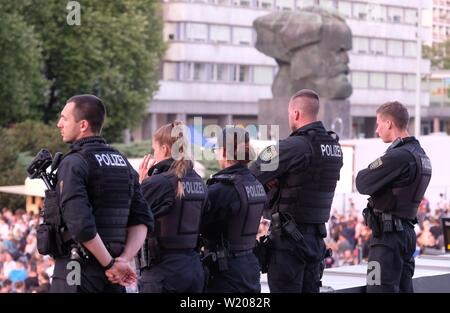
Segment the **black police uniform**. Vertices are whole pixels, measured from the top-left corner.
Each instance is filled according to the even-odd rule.
[[[208,196],[210,204],[202,223],[202,237],[205,241],[204,262],[208,268],[209,276],[207,292],[257,293],[261,291],[259,264],[257,258],[253,252],[262,212],[266,204],[266,195],[263,187],[250,172],[246,165],[238,163],[218,172],[208,180]]]
[[[206,187],[200,176],[194,171],[192,162],[189,162],[189,167],[186,174],[181,180],[184,192],[184,196],[180,199],[176,197],[178,186],[178,178],[170,168],[174,160],[166,159],[153,166],[149,171],[149,177],[143,181],[142,188],[144,196],[152,210],[155,218],[155,232],[149,233],[145,244],[139,255],[141,272],[140,285],[140,292],[149,293],[176,292],[181,293],[190,292],[195,293],[204,291],[204,274],[198,249],[199,230],[201,220],[207,201]],[[156,243],[150,247],[149,242]]]
[[[335,189],[343,162],[341,149],[336,134],[326,131],[321,121],[317,121],[304,126],[296,130],[286,139],[280,141],[278,146],[270,146],[264,150],[250,168],[260,182],[265,185],[274,179],[278,179],[278,186],[269,202],[273,212],[270,230],[270,248],[271,254],[268,269],[268,284],[271,292],[319,292],[324,258],[327,251],[323,239],[326,235],[325,223],[328,221]],[[263,166],[278,161],[278,168],[263,172]]]
[[[364,211],[366,222],[372,230],[372,236],[370,241],[368,274],[378,266],[372,267],[370,262],[374,261],[378,262],[380,271],[380,284],[377,283],[377,274],[372,274],[373,282],[368,281],[367,292],[413,292],[412,279],[415,265],[413,256],[416,246],[416,236],[414,228],[418,206],[424,195],[431,177],[431,163],[415,137],[398,138],[392,143],[383,156],[371,163],[368,168],[360,171],[356,179],[356,187],[360,193],[370,195],[368,207]]]
[[[125,292],[124,286],[110,283],[105,274],[105,270],[92,254],[84,248],[86,258],[84,258],[80,243],[91,240],[98,234],[113,257],[117,257],[122,253],[126,242],[127,228],[134,225],[145,224],[149,229],[153,229],[153,217],[142,194],[138,179],[138,175],[122,154],[108,145],[102,137],[93,136],[78,140],[71,145],[71,150],[62,160],[58,168],[56,190],[58,194],[63,223],[65,227],[64,236],[67,240],[65,244],[68,256],[55,256],[55,267],[51,287],[51,292]],[[76,280],[74,271],[79,268],[70,261],[75,261],[80,265],[81,273],[80,285],[72,284]],[[71,249],[77,244],[76,254],[69,254]]]

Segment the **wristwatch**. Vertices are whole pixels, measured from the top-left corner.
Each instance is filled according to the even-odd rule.
[[[108,270],[113,267],[114,263],[115,263],[115,259],[113,257],[111,260],[104,268],[105,271]]]

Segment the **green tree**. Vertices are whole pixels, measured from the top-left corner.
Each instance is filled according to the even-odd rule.
[[[450,70],[450,40],[441,43],[437,43],[433,44],[430,48],[429,46],[424,46],[423,53],[425,57],[431,60],[432,67],[437,69],[444,70]]]
[[[41,53],[40,42],[34,31],[32,26],[28,25],[20,12],[26,2],[20,1],[0,1],[0,94],[0,127],[7,125],[7,124],[17,122],[29,117],[35,116],[36,112],[32,110],[33,104],[44,101],[44,93],[46,86],[46,82],[42,74],[43,59]]]
[[[4,128],[0,130],[0,186],[7,185],[22,185],[26,177],[26,169],[34,157],[41,148],[46,148],[54,155],[58,150],[64,153],[68,151],[68,145],[62,142],[58,129],[53,125],[47,125],[41,122],[35,122],[27,121],[13,125],[8,129]],[[23,196],[16,196],[0,193],[0,207],[5,206],[15,209],[24,207],[25,201]]]
[[[45,67],[45,76],[49,83],[47,102],[39,104],[42,119],[47,123],[55,120],[58,113],[70,96],[83,93],[92,93],[98,95],[106,102],[108,113],[104,134],[110,140],[117,140],[121,138],[121,131],[126,128],[132,128],[141,121],[146,108],[158,86],[160,60],[164,52],[164,44],[162,38],[162,22],[159,1],[151,0],[87,0],[79,1],[81,8],[81,26],[71,26],[67,24],[67,16],[69,12],[66,8],[67,2],[58,0],[34,1],[28,2],[23,11],[25,18],[34,28],[42,41],[42,51]]]

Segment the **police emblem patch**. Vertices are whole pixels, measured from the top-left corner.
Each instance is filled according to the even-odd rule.
[[[369,169],[375,169],[382,165],[383,163],[381,159],[382,158],[378,158],[369,165]]]
[[[263,161],[267,162],[271,160],[275,157],[277,156],[277,152],[275,146],[271,145],[273,146],[269,146],[263,150],[260,156],[260,159]]]

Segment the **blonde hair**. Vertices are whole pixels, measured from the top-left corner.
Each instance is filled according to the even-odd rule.
[[[190,161],[187,154],[187,147],[188,145],[187,138],[184,133],[185,125],[182,121],[176,120],[173,122],[165,125],[161,127],[155,132],[153,136],[153,140],[157,141],[161,145],[166,145],[170,147],[172,157],[176,154],[175,159],[170,168],[169,171],[173,172],[178,178],[178,183],[177,188],[176,197],[180,198],[184,196],[184,190],[181,179],[186,175],[188,168],[189,170]]]

